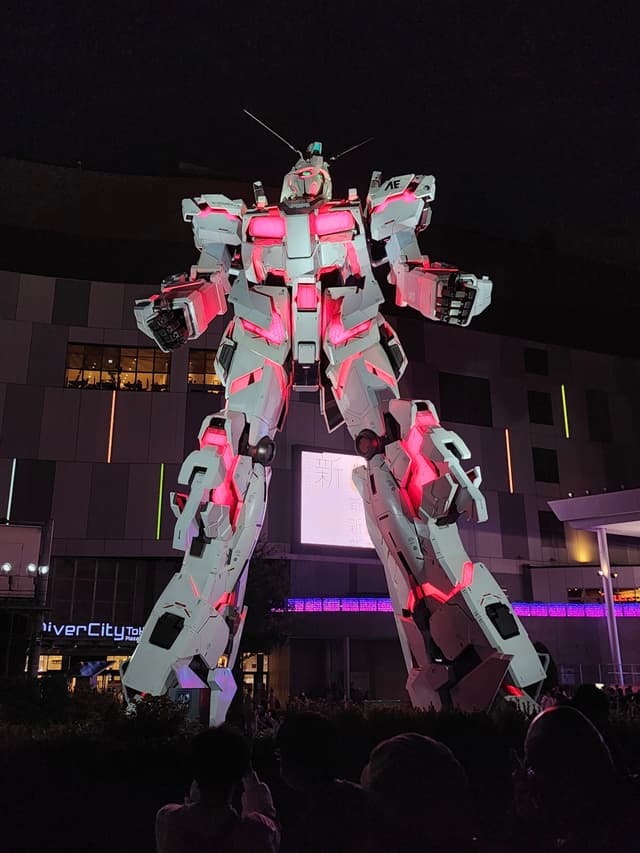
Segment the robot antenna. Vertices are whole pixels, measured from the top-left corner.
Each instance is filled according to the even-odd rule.
[[[369,137],[361,142],[351,146],[340,152],[329,157],[329,161],[332,162],[349,153],[359,148],[372,141],[375,137]]]
[[[302,152],[296,148],[282,136],[276,132],[276,131],[245,108],[243,108],[243,112],[288,146],[292,150],[299,155],[300,159],[304,159]]]

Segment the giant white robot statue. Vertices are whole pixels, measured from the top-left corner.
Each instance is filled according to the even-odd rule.
[[[353,188],[345,199],[333,200],[330,173],[319,143],[313,142],[284,179],[279,204],[269,204],[261,184],[255,183],[253,206],[217,194],[182,200],[183,218],[191,224],[200,258],[189,274],[164,281],[160,293],[135,304],[138,327],[167,352],[199,337],[230,301],[235,311],[217,350],[216,371],[226,388],[224,409],[204,419],[199,435],[199,447],[185,459],[178,477],[189,493],[170,495],[176,519],[174,547],[184,552],[181,569],[170,581],[150,615],[133,656],[123,670],[123,684],[129,701],[139,693],[162,694],[174,686],[211,688],[210,722],[222,722],[237,688],[232,674],[246,613],[243,603],[249,562],[263,522],[276,434],[283,424],[290,390],[317,392],[329,432],[345,423],[365,464],[353,474],[365,508],[368,531],[384,567],[408,675],[407,689],[414,707],[488,708],[499,695],[514,702],[534,701],[545,673],[539,658],[501,588],[485,566],[468,558],[455,523],[460,515],[481,523],[488,518],[478,466],[466,472],[462,464],[471,454],[460,436],[442,426],[431,401],[399,399],[398,382],[408,362],[395,332],[378,311],[384,298],[372,272],[369,241],[383,241],[398,305],[413,307],[432,320],[464,327],[490,304],[492,281],[429,261],[419,248],[416,234],[427,227],[435,194],[435,177],[409,174],[384,180],[373,172],[364,211]]]

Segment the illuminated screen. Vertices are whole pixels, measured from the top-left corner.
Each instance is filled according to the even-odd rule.
[[[327,452],[301,451],[300,540],[301,544],[359,548],[373,548],[372,543],[367,531],[362,500],[352,480],[352,470],[367,463],[359,456]]]

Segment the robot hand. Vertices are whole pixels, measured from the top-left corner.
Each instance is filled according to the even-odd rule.
[[[478,314],[489,304],[491,295],[491,281],[486,278],[477,278],[473,275],[455,271],[447,275],[439,275],[437,281],[434,308],[434,319],[454,325],[467,325],[472,317]]]
[[[389,281],[396,286],[396,301],[398,305],[412,307],[419,311],[427,318],[453,325],[467,326],[473,317],[479,314],[490,304],[492,283],[487,277],[479,278],[473,275],[437,265],[426,265],[421,262],[419,266],[400,261],[392,264]]]
[[[172,300],[163,293],[150,300],[136,300],[134,310],[138,327],[147,335],[153,339],[163,352],[170,352],[180,347],[188,340],[190,336],[184,309],[172,304]]]

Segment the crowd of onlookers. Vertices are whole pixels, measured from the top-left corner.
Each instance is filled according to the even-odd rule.
[[[634,815],[640,802],[632,769],[608,722],[612,703],[636,703],[634,694],[605,691],[585,684],[571,698],[558,692],[529,724],[521,749],[513,749],[510,788],[502,811],[487,821],[477,784],[496,785],[490,750],[484,755],[482,768],[474,767],[471,785],[465,748],[457,747],[457,753],[437,739],[410,731],[384,739],[372,748],[357,782],[339,778],[341,741],[334,721],[327,716],[307,709],[306,697],[299,697],[282,708],[272,693],[256,707],[251,696],[245,693],[240,729],[229,725],[199,733],[190,744],[191,790],[183,803],[161,807],[156,818],[157,853],[181,853],[185,851],[238,851],[298,853],[357,851],[373,853],[448,851],[502,853],[508,851],[628,851],[640,849]],[[280,778],[270,781],[275,796],[252,768],[250,737],[262,734],[274,738]]]

